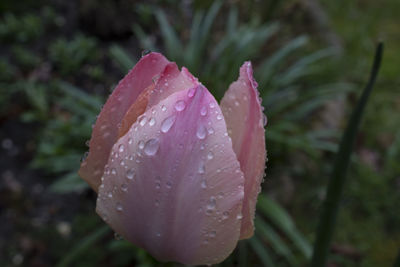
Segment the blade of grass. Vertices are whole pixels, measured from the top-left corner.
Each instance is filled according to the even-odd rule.
[[[287,212],[274,201],[265,195],[260,194],[257,205],[257,209],[261,211],[276,227],[283,231],[283,232],[303,254],[307,258],[309,258],[311,254],[311,247],[307,241],[297,229],[295,225]]]
[[[73,247],[73,249],[66,254],[57,265],[57,267],[61,267],[72,266],[71,263],[75,260],[83,253],[88,249],[94,244],[107,234],[109,233],[110,229],[107,225],[99,228],[88,236],[86,237],[82,240],[77,245]]]
[[[380,68],[383,51],[383,43],[379,43],[376,51],[373,65],[369,81],[362,94],[354,110],[341,140],[340,144],[327,190],[326,199],[325,199],[319,223],[316,241],[314,245],[313,255],[310,267],[322,267],[326,265],[328,253],[336,222],[340,201],[346,178],[346,174],[350,159],[351,153],[353,148],[360,123],[367,102],[376,80]]]
[[[249,242],[252,247],[254,251],[262,262],[264,266],[276,266],[276,265],[273,260],[268,251],[266,246],[264,246],[262,242],[255,236],[253,236],[249,241]]]
[[[111,56],[118,64],[121,68],[124,73],[127,72],[133,67],[135,63],[132,59],[130,55],[123,49],[120,46],[116,45],[112,45],[109,50]]]
[[[400,249],[397,256],[397,258],[395,260],[393,267],[400,267]]]

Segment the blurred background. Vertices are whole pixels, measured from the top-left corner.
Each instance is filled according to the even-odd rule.
[[[305,266],[310,257],[321,206],[339,139],[358,97],[368,78],[377,41],[384,40],[386,47],[381,72],[365,114],[352,158],[328,266],[392,266],[400,245],[400,67],[400,30],[399,23],[400,1],[346,0],[268,0],[264,1],[238,0],[215,1],[203,0],[69,0],[0,0],[0,266],[179,266],[172,264],[159,264],[144,251],[115,236],[95,213],[96,196],[77,175],[81,158],[88,149],[85,143],[90,137],[92,126],[105,100],[117,83],[137,61],[144,50],[161,51],[170,60],[187,67],[219,100],[232,81],[237,79],[239,66],[246,60],[252,60],[268,120],[266,139],[269,158],[267,173],[258,204],[255,237],[239,243],[238,249],[220,266]]]

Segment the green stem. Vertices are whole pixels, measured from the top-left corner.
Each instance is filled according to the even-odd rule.
[[[352,114],[349,122],[340,142],[339,150],[337,154],[327,190],[326,198],[324,202],[323,208],[318,227],[317,238],[314,247],[313,254],[310,267],[322,267],[326,265],[327,258],[339,208],[340,201],[345,183],[347,170],[350,160],[351,153],[353,148],[363,112],[367,103],[369,97],[375,83],[380,66],[383,52],[383,43],[379,43],[376,51],[373,65],[369,81],[360,98]]]

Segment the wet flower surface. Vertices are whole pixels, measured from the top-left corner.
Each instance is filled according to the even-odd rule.
[[[180,70],[160,54],[151,53],[144,56],[119,84],[107,101],[97,119],[90,142],[89,155],[82,164],[79,173],[98,194],[97,212],[118,234],[136,245],[145,249],[159,261],[174,261],[186,264],[213,264],[223,261],[234,249],[239,239],[252,237],[254,229],[253,222],[257,197],[264,171],[266,154],[264,126],[266,122],[262,109],[250,62],[245,62],[240,70],[239,79],[230,86],[220,105],[205,87],[184,67]]]

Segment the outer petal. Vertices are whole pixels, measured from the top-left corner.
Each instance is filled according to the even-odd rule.
[[[187,264],[211,264],[220,262],[228,256],[236,246],[240,232],[244,177],[232,148],[232,144],[227,132],[226,125],[220,110],[213,96],[201,85],[194,90],[184,90],[173,94],[143,114],[127,133],[113,147],[104,175],[103,183],[100,187],[96,210],[111,227],[129,241],[149,251],[153,256],[162,261],[175,261]]]
[[[160,74],[168,63],[168,60],[159,53],[150,53],[142,58],[128,74],[120,82],[108,99],[97,119],[89,145],[90,148],[88,157],[81,165],[79,172],[80,176],[97,192],[100,180],[112,146],[117,141],[118,135],[118,127],[127,111],[144,89],[151,85],[152,81]]]
[[[261,189],[260,185],[263,177],[266,157],[264,121],[267,119],[263,114],[256,82],[253,77],[252,67],[250,62],[245,62],[240,71],[240,76],[237,82],[232,83],[221,102],[221,108],[226,120],[228,131],[233,143],[233,148],[236,154],[245,177],[245,194],[242,211],[243,215],[240,238],[241,239],[252,237],[254,230],[253,222],[255,214],[255,208],[258,194]]]

